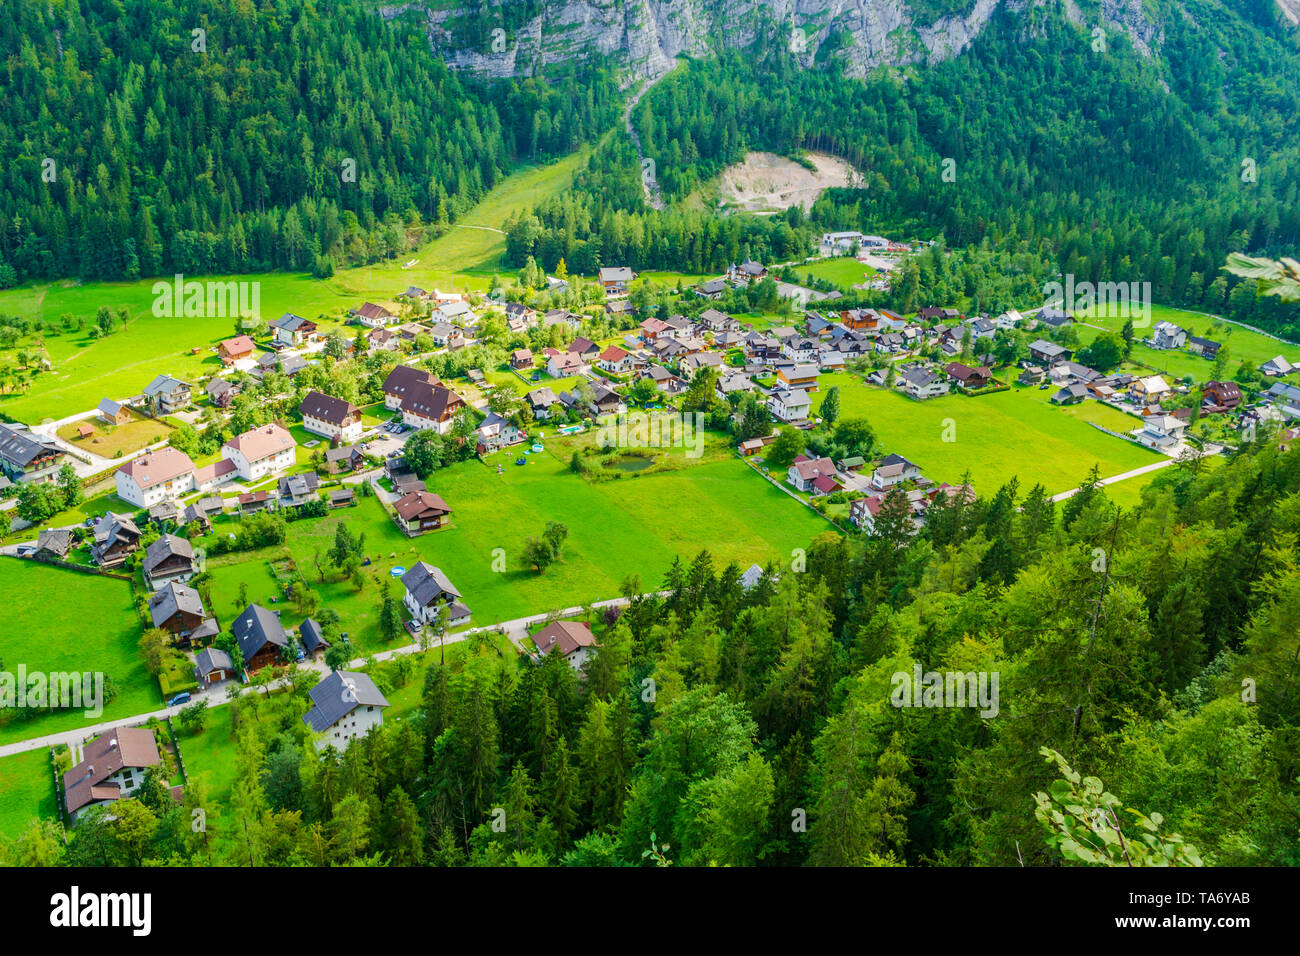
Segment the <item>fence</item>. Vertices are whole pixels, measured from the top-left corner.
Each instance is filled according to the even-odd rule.
[[[50,556],[34,554],[23,556],[25,559],[84,573],[107,577],[130,582],[134,580],[133,576],[120,574],[95,567],[79,564]]]

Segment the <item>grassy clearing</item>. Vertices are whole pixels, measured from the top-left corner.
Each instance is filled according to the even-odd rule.
[[[1158,454],[1103,433],[1087,424],[1092,421],[1119,432],[1137,427],[1138,419],[1092,401],[1069,407],[1052,406],[1048,399],[1051,390],[1014,389],[976,398],[952,394],[919,403],[897,392],[872,387],[846,373],[821,376],[821,388],[813,400],[818,410],[830,385],[841,386],[842,417],[862,417],[870,421],[885,449],[901,454],[918,464],[932,480],[956,483],[968,469],[977,492],[988,497],[1013,477],[1019,476],[1022,493],[1040,482],[1051,495],[1077,487],[1094,462],[1099,464],[1103,478],[1162,460]],[[944,442],[946,429],[956,440]]]
[[[41,748],[0,759],[0,837],[17,838],[32,819],[41,818],[57,822],[58,812],[52,774],[49,748]]]
[[[850,257],[829,258],[813,263],[794,267],[801,280],[810,274],[819,279],[828,281],[847,293],[853,285],[861,283],[875,274],[876,270]]]
[[[234,318],[162,318],[152,315],[155,278],[129,282],[109,283],[66,280],[0,291],[0,312],[39,317],[56,326],[64,313],[87,319],[85,330],[45,336],[53,370],[37,375],[25,391],[0,396],[0,411],[20,421],[32,423],[58,419],[94,408],[102,397],[121,399],[138,394],[156,374],[167,373],[192,382],[210,375],[222,367],[211,347],[234,334]],[[512,271],[503,262],[505,236],[499,229],[511,214],[566,189],[588,154],[584,149],[555,163],[521,170],[502,182],[458,224],[413,253],[392,262],[341,271],[329,280],[316,280],[305,274],[268,273],[206,278],[216,281],[242,281],[258,283],[261,318],[269,320],[289,311],[317,320],[326,329],[344,322],[347,309],[367,300],[392,305],[394,295],[410,285],[485,291],[493,272]],[[98,307],[127,308],[129,321],[102,339],[90,339],[89,330]],[[409,270],[401,266],[412,258],[420,261]],[[32,347],[30,342],[22,342],[12,352]],[[13,353],[0,358],[12,363]]]
[[[23,598],[6,604],[4,629],[0,630],[0,659],[10,672],[25,664],[27,672],[103,672],[116,688],[117,695],[100,716],[86,717],[81,709],[50,712],[31,720],[0,723],[0,743],[30,738],[146,712],[162,704],[157,683],[144,669],[137,647],[142,630],[127,582],[8,558],[0,559],[0,593]]]
[[[1220,342],[1229,352],[1226,374],[1230,376],[1244,359],[1258,365],[1282,353],[1292,363],[1300,362],[1300,346],[1283,343],[1251,330],[1225,322],[1217,322],[1213,316],[1153,304],[1151,311],[1151,326],[1166,320],[1188,330],[1189,334]],[[1189,376],[1197,383],[1211,378],[1214,362],[1181,350],[1160,350],[1135,342],[1132,354],[1133,359],[1161,372],[1179,378]],[[1102,316],[1082,313],[1077,328],[1081,343],[1087,344],[1100,335],[1102,329],[1119,332],[1126,321],[1124,317],[1108,315]],[[1141,339],[1151,335],[1151,328],[1135,328],[1135,339]]]
[[[106,458],[112,458],[139,450],[147,445],[167,439],[173,428],[166,422],[150,419],[132,412],[132,420],[122,425],[112,426],[97,418],[70,423],[57,429],[57,436],[84,451]],[[93,431],[89,437],[81,437],[78,429],[88,425]]]

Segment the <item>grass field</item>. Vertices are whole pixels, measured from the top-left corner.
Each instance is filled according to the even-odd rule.
[[[432,475],[427,485],[446,499],[453,510],[451,526],[412,540],[402,535],[374,498],[362,498],[356,507],[321,518],[290,523],[287,548],[323,605],[339,612],[342,628],[362,653],[386,648],[377,631],[381,589],[390,586],[398,597],[402,592],[389,570],[425,560],[444,569],[473,611],[473,624],[486,625],[554,608],[617,596],[623,579],[636,573],[646,588],[657,586],[675,556],[688,560],[706,547],[720,566],[732,560],[742,565],[783,558],[829,527],[824,520],[751,474],[742,463],[721,453],[678,470],[590,483],[567,469],[571,445],[551,438],[547,453],[527,456],[528,466],[514,466],[517,448],[483,462],[464,462]],[[213,605],[224,625],[232,614],[240,580],[249,583],[248,599],[266,601],[280,593],[265,564],[277,549],[211,560]],[[315,553],[328,550],[340,520],[355,534],[365,534],[364,552],[371,560],[363,590],[328,571],[323,584],[315,567]],[[540,534],[548,520],[562,521],[570,530],[563,561],[540,575],[522,566],[522,549],[527,537]],[[505,560],[504,572],[493,571],[499,548]],[[296,627],[297,615],[286,607],[285,621]]]
[[[990,496],[1013,476],[1019,476],[1021,493],[1040,482],[1051,495],[1077,487],[1095,461],[1100,467],[1103,478],[1159,461],[1162,456],[1099,431],[1087,423],[1092,421],[1119,432],[1138,427],[1136,418],[1092,401],[1069,407],[1052,406],[1047,399],[1051,390],[1014,389],[975,398],[952,394],[918,403],[900,393],[869,386],[847,373],[821,376],[821,388],[813,400],[818,410],[829,386],[841,386],[841,417],[863,417],[871,423],[884,449],[914,460],[932,480],[956,483],[968,469],[977,494]],[[954,441],[943,441],[948,428]]]
[[[235,318],[162,318],[152,315],[155,279],[116,283],[64,281],[28,285],[0,292],[0,312],[40,317],[55,325],[64,313],[86,318],[86,330],[45,336],[53,370],[37,375],[25,392],[0,395],[0,412],[30,424],[57,419],[94,408],[102,397],[121,399],[138,394],[156,374],[165,373],[192,381],[216,372],[221,365],[210,347],[234,334]],[[258,283],[261,317],[267,321],[289,311],[332,325],[342,322],[348,309],[367,300],[391,304],[393,295],[411,285],[462,290],[486,290],[494,271],[512,271],[502,261],[506,239],[500,228],[509,216],[565,189],[588,154],[583,149],[551,165],[522,169],[499,184],[462,221],[414,252],[387,263],[343,270],[323,282],[305,274],[269,273],[227,277],[186,277]],[[91,339],[88,332],[98,307],[127,308],[131,318],[105,338]],[[401,267],[410,258],[420,262],[409,270]],[[12,351],[31,346],[25,341]]]
[[[126,454],[167,438],[172,430],[171,426],[164,422],[150,419],[132,412],[132,421],[114,427],[97,418],[66,424],[57,430],[58,437],[87,452],[106,458],[115,458],[119,453]],[[79,437],[79,427],[88,425],[94,431],[88,438]]]
[[[39,749],[0,758],[0,837],[16,838],[33,818],[40,818],[57,821],[58,815],[49,748]]]
[[[1187,330],[1190,334],[1220,342],[1229,352],[1226,375],[1231,376],[1243,359],[1258,365],[1282,353],[1292,363],[1300,362],[1300,346],[1284,343],[1243,327],[1224,322],[1216,325],[1213,316],[1153,304],[1151,311],[1151,327],[1162,321],[1169,321]],[[1155,349],[1135,341],[1132,358],[1146,365],[1178,378],[1190,375],[1196,383],[1210,379],[1214,362],[1184,351]],[[1082,344],[1086,344],[1101,334],[1101,327],[1118,333],[1125,323],[1124,317],[1088,315],[1080,314],[1076,327]],[[1151,328],[1135,328],[1135,339],[1150,337]]]
[[[849,291],[853,285],[861,283],[875,274],[876,270],[850,257],[840,257],[796,266],[795,270],[802,281],[808,273],[817,278],[827,280],[845,292]]]
[[[82,710],[52,711],[30,721],[10,721],[0,725],[0,743],[20,740],[145,712],[161,704],[157,682],[145,671],[137,647],[142,628],[126,582],[10,558],[0,558],[0,592],[8,596],[0,638],[0,659],[11,673],[24,664],[28,672],[103,672],[117,688],[117,696],[99,717],[86,717]]]

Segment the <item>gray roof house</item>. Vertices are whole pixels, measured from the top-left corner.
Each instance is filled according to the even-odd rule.
[[[335,671],[321,681],[308,692],[314,706],[301,719],[315,733],[321,736],[316,745],[321,749],[330,746],[346,747],[352,740],[365,735],[371,727],[382,725],[382,711],[390,704],[368,675],[360,672]]]

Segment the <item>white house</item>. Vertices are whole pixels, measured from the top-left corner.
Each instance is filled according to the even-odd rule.
[[[950,389],[949,383],[926,369],[914,366],[899,373],[897,384],[900,389],[918,400],[923,400],[948,393]]]
[[[233,438],[222,446],[222,457],[234,462],[236,474],[245,481],[253,481],[270,475],[292,466],[296,459],[295,449],[297,444],[288,431],[275,423],[251,429]]]
[[[568,664],[576,670],[581,670],[591,655],[591,650],[598,646],[592,633],[590,626],[581,622],[557,621],[548,625],[532,637],[533,642],[541,655],[547,655],[553,652],[561,653]]]
[[[443,607],[447,608],[446,627],[452,627],[467,623],[470,617],[470,609],[460,601],[461,596],[442,571],[421,560],[404,573],[401,578],[405,591],[403,602],[415,622],[421,626],[437,622]]]
[[[1181,349],[1186,344],[1187,334],[1186,330],[1168,321],[1161,321],[1154,327],[1152,335],[1152,344],[1159,349]]]
[[[76,821],[90,807],[108,804],[133,795],[143,782],[145,769],[162,763],[153,732],[145,728],[118,727],[112,729],[85,746],[82,751],[82,761],[63,774],[63,797],[68,814]]]
[[[770,393],[768,399],[769,409],[776,418],[788,422],[795,422],[807,419],[811,411],[811,402],[806,391],[799,389],[776,388]]]
[[[179,450],[166,446],[153,451],[147,451],[123,465],[115,474],[117,496],[138,508],[148,508],[160,502],[177,498],[194,489],[195,467],[190,458]]]
[[[997,328],[1008,330],[1015,329],[1023,320],[1023,316],[1016,310],[1010,309],[998,315],[993,321]]]
[[[1147,418],[1142,428],[1134,430],[1131,434],[1141,443],[1159,451],[1167,451],[1178,445],[1183,439],[1187,423],[1173,416],[1167,415],[1152,415]]]
[[[309,692],[313,706],[302,719],[316,735],[316,747],[321,751],[331,746],[340,750],[345,749],[353,740],[366,735],[371,728],[383,724],[383,710],[390,705],[369,676],[361,672],[334,671],[314,686]]]
[[[304,427],[307,431],[330,439],[340,444],[354,443],[360,439],[362,431],[361,411],[350,402],[313,390],[306,395],[300,406]]]
[[[918,466],[899,455],[891,454],[882,461],[873,472],[871,479],[871,486],[879,491],[886,491],[907,480],[915,480],[921,477],[921,471]]]

